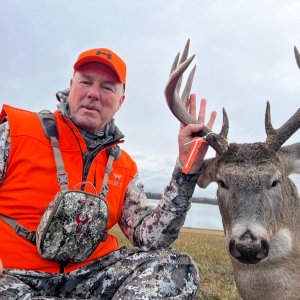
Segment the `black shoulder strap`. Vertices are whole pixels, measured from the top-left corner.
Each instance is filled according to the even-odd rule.
[[[43,129],[46,136],[50,139],[50,137],[56,137],[58,140],[58,134],[55,117],[53,113],[51,111],[47,110],[43,110],[39,112],[38,111],[37,115],[41,123]]]

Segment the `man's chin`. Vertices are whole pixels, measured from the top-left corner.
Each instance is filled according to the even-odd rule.
[[[75,120],[75,124],[81,129],[88,132],[93,133],[98,130],[99,130],[99,124],[95,122],[95,120],[94,119],[89,117],[84,117],[86,118],[82,118],[78,120],[77,119],[77,123]]]

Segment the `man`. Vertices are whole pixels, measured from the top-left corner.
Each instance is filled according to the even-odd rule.
[[[125,248],[120,249],[116,237],[108,233],[107,238],[100,243],[95,251],[84,262],[67,264],[62,267],[57,261],[41,258],[36,246],[22,236],[18,235],[4,219],[0,220],[0,254],[4,269],[0,281],[0,299],[78,299],[193,299],[199,284],[198,271],[191,258],[170,248],[176,239],[183,224],[198,177],[204,153],[200,153],[188,175],[181,173],[181,166],[185,161],[189,147],[185,144],[192,139],[192,133],[201,130],[204,122],[181,127],[179,134],[179,157],[171,179],[158,206],[152,209],[148,202],[135,163],[123,149],[113,163],[107,186],[108,192],[106,196],[109,212],[106,229],[108,230],[118,223],[123,232],[136,248],[129,250]],[[68,177],[70,187],[87,182],[92,183],[100,194],[108,159],[107,148],[121,142],[123,135],[114,123],[114,116],[124,102],[126,79],[126,65],[118,55],[109,49],[101,48],[86,51],[80,54],[74,65],[74,73],[69,90],[57,93],[57,97],[59,101],[58,110],[55,114],[58,133],[59,147]],[[36,231],[43,212],[59,190],[56,167],[50,144],[35,113],[4,105],[1,115],[0,139],[0,214],[17,222],[32,232]],[[196,115],[196,98],[194,94],[190,98],[190,113]],[[202,100],[199,121],[204,121],[206,103]],[[213,126],[216,114],[212,113],[207,126]]]

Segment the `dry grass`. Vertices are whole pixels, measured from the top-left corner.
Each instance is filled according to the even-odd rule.
[[[201,288],[197,294],[196,299],[209,300],[239,300],[240,298],[234,284],[232,270],[228,255],[225,248],[223,232],[217,231],[202,230],[182,228],[180,235],[174,244],[174,248],[191,256],[198,266],[201,273]],[[116,235],[119,238],[120,244],[130,247],[129,243],[118,227],[112,228],[112,233]]]

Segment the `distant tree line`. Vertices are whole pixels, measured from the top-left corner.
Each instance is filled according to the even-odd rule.
[[[192,197],[191,202],[194,203],[209,204],[213,205],[217,205],[217,199],[201,197]],[[155,199],[160,200],[163,194],[159,193],[146,192],[146,194],[147,198],[151,199]]]

